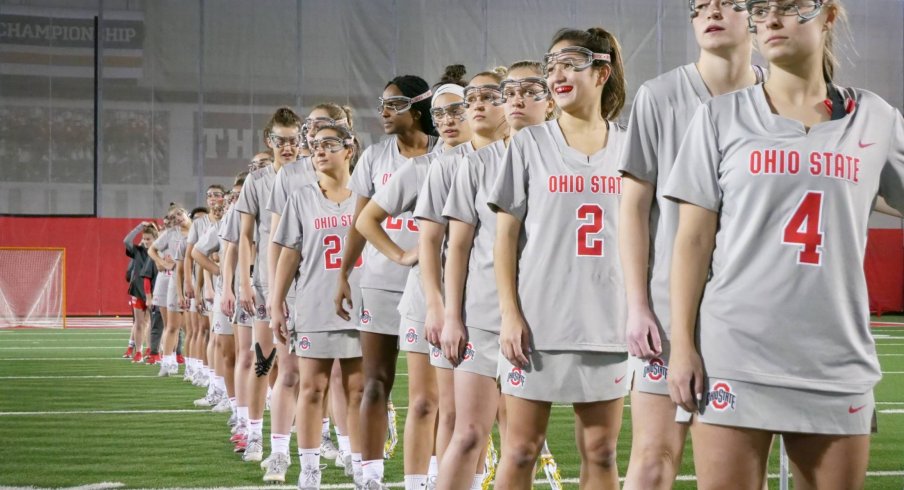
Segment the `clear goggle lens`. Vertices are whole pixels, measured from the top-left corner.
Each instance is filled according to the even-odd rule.
[[[430,112],[433,122],[437,125],[444,121],[449,117],[460,122],[460,121],[464,121],[467,108],[464,102],[455,102],[442,107],[434,107]]]
[[[322,149],[331,153],[337,153],[346,147],[346,142],[337,137],[325,137],[317,139],[311,141],[310,146],[313,151],[318,151]]]
[[[770,12],[774,10],[778,16],[786,17],[793,16],[797,16],[800,23],[804,23],[818,16],[821,10],[823,4],[821,1],[807,0],[793,0],[789,1],[748,1],[746,5],[750,20],[755,23],[764,23],[767,19]]]
[[[689,6],[692,19],[709,8],[717,6],[723,11],[730,9],[740,13],[746,9],[738,0],[689,0]]]
[[[543,70],[549,77],[554,70],[556,65],[562,65],[566,71],[582,71],[592,66],[595,61],[611,62],[611,56],[607,53],[595,53],[586,48],[580,47],[566,47],[557,52],[551,53],[547,53],[543,58]]]
[[[536,77],[530,77],[517,80],[504,80],[500,86],[502,97],[500,102],[505,103],[515,98],[520,98],[525,101],[530,100],[539,102],[547,99],[550,94],[548,87],[544,79]]]
[[[481,104],[486,105],[499,105],[502,97],[501,92],[498,85],[482,85],[480,86],[469,86],[464,89],[464,100],[465,108],[469,108],[473,105]]]
[[[249,171],[254,171],[259,169],[270,165],[274,161],[270,158],[263,158],[257,159],[251,161],[249,165]]]
[[[299,135],[295,135],[287,137],[280,136],[275,134],[270,134],[269,138],[268,138],[271,144],[276,147],[279,148],[286,146],[296,147],[300,145],[302,141],[302,137]]]
[[[428,91],[415,97],[411,98],[404,96],[380,97],[378,99],[378,112],[388,111],[398,113],[404,113],[411,109],[413,104],[429,98],[433,95],[429,89]]]

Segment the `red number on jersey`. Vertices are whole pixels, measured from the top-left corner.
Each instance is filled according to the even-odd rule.
[[[406,222],[406,227],[409,231],[417,233],[419,230],[416,220],[412,218],[413,219],[407,219]]]
[[[323,245],[327,248],[324,252],[325,268],[326,270],[339,269],[341,266],[341,248],[342,242],[340,236],[336,235],[328,235],[323,238]]]
[[[395,218],[390,216],[386,218],[385,225],[386,230],[400,230],[403,228],[404,220],[399,218]]]
[[[577,228],[577,256],[587,256],[600,257],[604,256],[604,240],[600,238],[592,238],[591,236],[600,232],[604,227],[604,212],[602,208],[599,204],[584,204],[577,208],[577,219],[585,222]]]
[[[823,237],[821,218],[822,212],[823,193],[819,191],[808,191],[800,201],[794,213],[787,222],[783,230],[782,243],[788,245],[797,245],[800,249],[798,256],[798,264],[821,265]]]
[[[343,239],[338,235],[326,235],[323,240],[323,245],[327,248],[324,252],[324,266],[326,270],[332,270],[341,268],[342,260],[342,251]],[[358,260],[356,261],[355,268],[360,268],[363,264],[363,257],[359,256]]]

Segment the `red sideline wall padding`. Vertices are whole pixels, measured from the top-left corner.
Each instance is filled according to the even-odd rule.
[[[143,219],[97,218],[60,218],[42,217],[38,218],[0,217],[0,246],[43,247],[62,247],[66,249],[66,303],[67,315],[128,315],[132,312],[128,304],[128,287],[125,278],[128,261],[123,244],[123,238]]]
[[[869,229],[868,242],[864,263],[870,299],[870,308],[872,312],[880,314],[886,312],[897,312],[904,311],[904,230],[899,229]]]
[[[125,274],[128,261],[122,242],[125,235],[143,219],[95,218],[34,218],[0,217],[0,246],[45,247],[66,247],[67,275],[67,315],[130,315]],[[870,307],[873,312],[904,311],[904,232],[900,229],[870,229],[865,261],[866,276],[870,294]]]

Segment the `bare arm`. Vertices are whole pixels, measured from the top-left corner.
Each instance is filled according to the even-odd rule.
[[[623,271],[627,303],[627,341],[629,353],[643,359],[648,359],[661,354],[662,350],[659,330],[653,313],[650,308],[648,282],[649,272],[650,230],[649,223],[651,206],[655,195],[655,187],[650,183],[626,174],[622,180],[623,190],[622,198],[619,208],[619,249]]]
[[[442,275],[441,252],[442,240],[445,233],[445,225],[421,218],[418,223],[418,259],[421,271],[421,281],[427,309],[425,321],[425,330],[428,342],[439,347],[443,326],[444,312],[443,297],[441,279]]]
[[[186,297],[187,298],[191,299],[195,297],[195,291],[191,282],[193,267],[192,253],[194,249],[195,245],[191,243],[186,243],[186,249],[185,258],[182,265],[183,269],[183,275],[184,279],[183,290]]]
[[[494,267],[498,289],[502,322],[500,334],[500,347],[504,357],[516,366],[525,367],[530,362],[526,356],[530,348],[530,335],[523,317],[519,303],[517,287],[517,249],[521,231],[521,222],[511,214],[500,211],[496,213],[497,219],[497,235],[494,247]]]
[[[879,196],[877,199],[874,209],[874,211],[891,216],[899,218],[904,218],[904,216],[896,209],[889,205],[883,197]]]
[[[223,256],[222,262],[223,286],[223,295],[221,303],[221,309],[229,318],[234,314],[235,300],[235,296],[233,288],[234,280],[234,273],[238,255],[238,247],[234,243],[226,241],[226,250],[221,252]]]
[[[198,249],[192,249],[192,256],[197,263],[206,271],[214,275],[220,275],[220,268],[215,262],[205,255]]]
[[[267,265],[269,282],[268,288],[271,292],[275,287],[274,278],[278,260],[281,252],[284,248],[272,241],[272,238],[267,245],[268,249]],[[282,215],[275,213],[271,213],[271,234],[276,231]]]
[[[672,400],[689,412],[696,411],[698,402],[702,399],[703,383],[703,365],[696,348],[695,337],[698,308],[710,268],[718,218],[717,213],[688,203],[681,203],[680,208],[680,218],[673,251],[670,285],[672,320],[671,328],[672,342],[669,371],[669,389]]]
[[[253,240],[254,224],[255,226],[254,217],[248,214],[240,213],[241,225],[239,239],[238,256],[239,294],[239,304],[248,312],[255,312],[254,295],[252,290],[251,277],[251,270],[254,244]]]
[[[337,286],[337,291],[334,300],[337,315],[346,320],[350,320],[350,315],[345,308],[346,304],[350,309],[354,307],[348,278],[356,263],[360,257],[367,242],[363,235],[357,231],[357,222],[360,215],[369,202],[370,198],[358,197],[352,225],[349,229],[345,244],[342,263]]]
[[[286,312],[284,307],[285,299],[301,260],[301,253],[297,249],[283,247],[277,244],[278,247],[283,249],[276,264],[272,281],[274,288],[270,291],[269,306],[271,313],[271,322],[270,327],[284,345],[288,340],[288,335],[286,317]]]
[[[402,264],[405,259],[406,251],[401,248],[391,239],[381,225],[390,215],[375,202],[369,201],[366,206],[362,209],[355,222],[355,228],[362,235],[366,241],[371,243],[375,248],[392,261]]]
[[[163,258],[159,254],[156,246],[152,244],[148,250],[148,254],[151,259],[161,268],[165,270],[167,269],[166,264]]]
[[[463,299],[470,254],[473,244],[475,226],[450,218],[449,225],[448,247],[444,273],[445,305],[444,316],[444,324],[440,340],[445,357],[454,365],[458,365],[461,361],[462,352],[465,346],[466,332],[462,319]]]

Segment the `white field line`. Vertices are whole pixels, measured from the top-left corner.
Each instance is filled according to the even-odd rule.
[[[45,375],[23,376],[0,376],[0,380],[14,380],[37,379],[109,379],[132,378],[156,378],[159,376],[151,374],[152,375]]]
[[[187,488],[174,488],[171,490],[291,490],[297,488],[295,485],[269,485],[267,486],[239,486],[229,487],[225,486],[217,487]],[[868,471],[866,476],[869,478],[888,477],[895,477],[904,476],[904,471]],[[323,484],[320,488],[324,490],[339,490],[354,489],[354,484],[350,483],[343,484]],[[679,481],[697,481],[696,475],[679,475],[676,479]],[[404,482],[388,482],[383,484],[390,488],[404,488]],[[541,488],[545,488],[549,483],[544,479],[533,481],[534,485]],[[561,482],[567,484],[575,484],[579,483],[579,479],[575,478],[563,478]],[[43,490],[36,487],[6,487],[12,490]],[[781,475],[769,473],[768,478],[773,480],[778,479]],[[88,487],[75,487],[81,489],[89,490]],[[118,488],[116,487],[99,487],[98,490],[102,488]],[[619,480],[624,483],[624,476]]]
[[[115,349],[119,350],[123,349],[121,345],[115,346],[64,346],[60,347],[50,346],[37,346],[39,347],[32,346],[10,347],[0,347],[0,350],[111,350]]]
[[[4,345],[15,343],[47,344],[54,342],[63,342],[67,343],[82,342],[128,342],[128,337],[123,336],[121,337],[110,337],[100,338],[94,337],[90,338],[76,337],[59,337],[48,339],[33,340],[20,338],[18,339],[3,340]]]
[[[87,361],[110,360],[114,360],[123,361],[124,359],[120,357],[79,357],[67,358],[0,358],[0,362],[5,361]]]
[[[118,415],[141,414],[157,414],[214,413],[209,409],[161,409],[159,410],[75,410],[53,411],[27,411],[5,412],[0,412],[0,417],[19,416],[42,416],[71,415]]]
[[[65,487],[71,490],[108,490],[126,487],[125,484],[118,482],[100,482],[102,483],[89,484],[72,487]],[[1,487],[5,489],[30,490],[52,490],[41,487],[28,486],[30,487]]]
[[[879,410],[878,413],[883,414],[904,414],[904,409],[887,409],[883,410]]]

